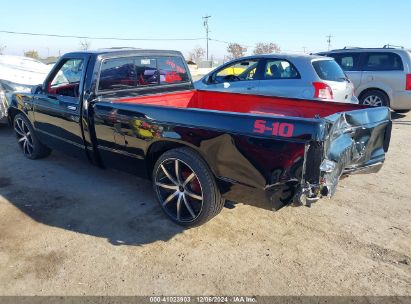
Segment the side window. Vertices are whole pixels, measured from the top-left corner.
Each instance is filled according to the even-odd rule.
[[[179,57],[158,57],[158,67],[160,82],[159,84],[189,82],[189,77],[186,70],[183,60]]]
[[[344,53],[336,55],[333,56],[337,62],[341,67],[344,71],[360,71],[359,66],[360,54],[358,53]]]
[[[228,66],[220,70],[214,75],[213,80],[218,83],[234,81],[249,80],[254,80],[256,76],[256,72],[258,63],[258,60],[243,60],[235,62]]]
[[[377,52],[373,53],[366,53],[365,60],[363,68],[364,71],[384,71],[403,70],[403,64],[401,59],[399,55],[394,53],[386,52]]]
[[[47,84],[47,91],[49,94],[65,96],[74,97],[79,97],[79,87],[82,76],[84,65],[82,59],[67,59],[63,64],[51,81]]]
[[[277,59],[273,60],[267,60],[267,62],[264,71],[264,79],[297,79],[301,78],[299,73],[295,67],[294,65],[293,65],[289,62],[285,60]]]
[[[126,58],[116,58],[103,61],[100,73],[99,83],[98,87],[100,91],[108,91],[115,90],[130,89],[138,87],[158,84],[159,80],[157,69],[157,59],[153,58],[139,57],[128,57]]]

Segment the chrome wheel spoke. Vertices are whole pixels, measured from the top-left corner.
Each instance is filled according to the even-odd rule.
[[[195,176],[194,172],[192,172],[186,179],[183,184],[183,187],[185,187]]]
[[[369,96],[365,98],[363,103],[366,105],[375,106],[382,106],[383,104],[383,103],[381,98],[377,96]]]
[[[29,133],[30,132],[26,124],[22,121],[22,128],[25,134]]]
[[[174,180],[174,178],[172,177],[164,166],[165,165],[161,164],[161,168],[163,172],[167,177],[170,181],[176,185],[178,185],[178,182]]]
[[[178,186],[174,185],[170,185],[158,182],[156,182],[156,185],[163,188],[173,190],[178,190]]]
[[[176,158],[175,163],[175,174],[177,179],[177,183],[179,184],[181,183],[180,174],[179,162]]]
[[[27,140],[25,140],[23,145],[23,149],[25,154],[30,154],[30,152],[28,148]]]
[[[15,121],[14,125],[14,129],[17,135],[18,142],[20,145],[25,155],[31,156],[34,150],[34,145],[30,130],[28,126],[21,118],[17,118]]]
[[[19,135],[24,136],[25,136],[25,133],[21,125],[21,123],[20,119],[17,119],[16,122],[15,126],[15,130]]]
[[[168,204],[168,203],[172,201],[172,199],[176,197],[179,193],[180,192],[176,191],[175,192],[168,196],[166,200],[161,204],[164,206]]]
[[[194,212],[190,205],[190,204],[187,200],[185,194],[183,194],[183,200],[186,207],[193,219],[196,217]]]
[[[202,198],[203,200],[202,195],[201,196],[190,191],[186,190],[185,189],[185,193],[189,196],[193,198],[198,200],[202,200]]]
[[[21,131],[22,132],[24,133],[24,131],[22,123],[23,123],[22,120],[18,119],[17,122],[17,124],[19,128]]]
[[[164,211],[174,220],[178,222],[192,222],[198,217],[202,210],[203,204],[203,191],[198,177],[191,167],[181,159],[173,158],[167,158],[159,165],[154,180],[154,185],[160,203]]]
[[[21,131],[17,125],[16,123],[15,131],[18,135],[23,136],[25,136],[23,132]]]

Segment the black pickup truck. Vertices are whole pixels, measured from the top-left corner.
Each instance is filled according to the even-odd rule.
[[[219,213],[226,200],[252,193],[271,199],[279,192],[286,193],[280,197],[284,203],[290,202],[308,205],[319,198],[333,195],[340,177],[350,174],[376,172],[381,168],[389,145],[391,130],[390,110],[386,107],[370,108],[361,105],[195,90],[185,61],[180,52],[127,49],[114,49],[71,53],[64,55],[51,71],[43,84],[34,88],[30,94],[15,93],[12,97],[8,111],[8,118],[15,131],[19,145],[27,158],[34,159],[48,156],[52,149],[61,150],[79,158],[84,158],[101,167],[112,167],[151,178],[160,206],[171,219],[181,225],[194,226],[204,223]]]

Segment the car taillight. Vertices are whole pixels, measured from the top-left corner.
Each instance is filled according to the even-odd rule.
[[[333,92],[330,86],[325,83],[321,82],[313,82],[314,90],[315,88],[314,98],[327,99],[333,99]]]
[[[408,90],[411,90],[411,74],[407,74],[406,77],[406,88],[404,89]]]

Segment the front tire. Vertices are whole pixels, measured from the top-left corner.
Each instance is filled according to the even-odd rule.
[[[17,114],[14,118],[13,125],[19,145],[22,150],[24,155],[28,158],[32,160],[42,158],[47,156],[51,153],[50,149],[42,144],[38,139],[32,126],[30,122],[26,116],[22,114]]]
[[[182,226],[189,227],[199,226],[210,220],[222,210],[224,203],[214,177],[206,162],[194,151],[188,148],[180,148],[166,151],[157,161],[153,170],[152,182],[155,193],[162,209],[169,218],[176,223]]]
[[[378,90],[369,90],[362,95],[360,99],[360,103],[364,105],[367,105],[376,107],[385,106],[389,106],[389,101],[388,96],[384,93]]]

